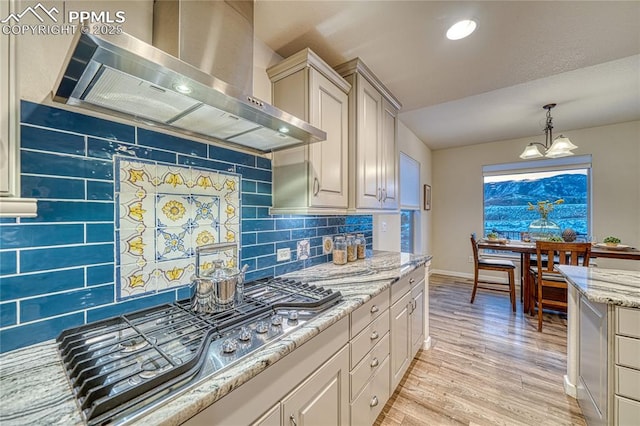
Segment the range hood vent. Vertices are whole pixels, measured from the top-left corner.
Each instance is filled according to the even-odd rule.
[[[163,51],[127,34],[95,36],[90,26],[84,31],[77,31],[53,92],[54,101],[140,121],[160,127],[228,143],[262,153],[325,140],[325,132],[294,116],[255,98],[239,89]]]

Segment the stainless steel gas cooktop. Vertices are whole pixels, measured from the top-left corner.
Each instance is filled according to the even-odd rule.
[[[268,279],[245,284],[243,303],[229,310],[212,314],[196,313],[191,310],[188,301],[164,305],[89,324],[64,331],[57,339],[61,358],[83,416],[89,425],[124,424],[139,418],[159,404],[182,393],[204,379],[236,363],[265,345],[281,338],[340,301],[342,297],[340,293],[290,280],[280,279]]]

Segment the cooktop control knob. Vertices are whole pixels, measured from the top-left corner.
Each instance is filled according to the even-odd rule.
[[[276,314],[271,317],[271,324],[275,326],[278,326],[282,324],[282,316],[278,314]]]
[[[237,348],[237,343],[235,340],[231,339],[226,339],[222,344],[222,348],[224,353],[230,353],[234,352]]]
[[[242,341],[249,341],[251,338],[251,331],[248,327],[244,326],[242,327],[241,328],[239,334],[239,339]]]
[[[267,332],[269,328],[269,327],[268,323],[264,321],[259,321],[256,325],[256,332],[262,334]]]
[[[290,310],[288,313],[288,320],[291,321],[297,321],[298,319],[298,311],[294,310]]]

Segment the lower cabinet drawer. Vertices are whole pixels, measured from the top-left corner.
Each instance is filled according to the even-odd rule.
[[[354,426],[367,425],[372,425],[383,408],[390,396],[389,381],[390,372],[389,365],[389,356],[382,363],[379,370],[367,384],[360,395],[355,399],[351,405],[351,420],[350,424]]]
[[[614,424],[618,426],[637,426],[640,418],[640,402],[617,396],[615,396],[614,407]]]
[[[616,336],[615,341],[616,360],[615,363],[623,366],[640,369],[640,339],[631,338],[620,336]]]
[[[616,366],[615,369],[616,385],[615,394],[640,401],[640,370],[631,369],[626,367]],[[637,421],[640,423],[640,416]]]
[[[616,334],[639,338],[640,338],[640,309],[621,307],[616,307],[616,316],[617,320],[616,325]]]
[[[378,372],[381,367],[383,360],[389,356],[389,333],[387,333],[361,361],[350,373],[351,381],[351,389],[350,400],[355,399],[365,385],[372,376]]]
[[[371,299],[351,313],[350,318],[351,319],[350,336],[352,339],[366,327],[370,323],[381,315],[389,308],[389,290],[386,290]]]
[[[350,343],[351,351],[351,361],[350,368],[353,369],[362,359],[389,331],[389,312],[387,308],[379,317],[374,320],[357,335]]]

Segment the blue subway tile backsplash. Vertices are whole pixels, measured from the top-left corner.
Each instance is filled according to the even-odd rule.
[[[23,174],[21,182],[21,193],[23,197],[44,199],[42,198],[77,200],[84,200],[87,192],[85,180],[70,178],[51,177],[30,175]]]
[[[21,104],[21,111],[20,116],[22,124],[31,124],[48,128],[52,130],[66,131],[109,139],[132,142],[135,140],[135,127],[60,109],[44,105],[23,101]],[[51,145],[51,150],[55,152],[55,146]]]
[[[0,236],[0,245],[3,249],[10,248],[24,248],[71,244],[80,244],[84,242],[84,226],[81,224],[36,224],[29,226],[19,225],[7,226],[3,226]]]
[[[86,147],[85,136],[41,128],[24,125],[21,131],[21,148],[45,151],[51,151],[52,147],[55,147],[55,151],[59,153],[79,155],[84,155],[86,151]]]
[[[12,275],[3,277],[0,283],[0,301],[16,300],[44,294],[60,292],[84,287],[84,268],[76,268],[54,271],[49,271],[42,273]]]
[[[211,170],[230,171],[241,175],[241,264],[250,266],[245,279],[252,280],[277,275],[328,261],[330,257],[322,253],[322,236],[348,232],[364,232],[371,247],[372,216],[272,216],[269,212],[272,200],[272,164],[268,158],[115,122],[49,106],[23,101],[21,105],[21,191],[23,196],[39,199],[37,218],[0,219],[0,352],[5,352],[56,337],[63,329],[129,312],[176,301],[189,296],[188,285],[120,301],[116,297],[115,280],[120,268],[115,253],[116,185],[114,181],[114,155],[150,160],[169,165],[186,165]],[[296,245],[300,239],[309,239],[311,257],[304,261],[296,259]],[[291,250],[291,261],[276,262],[276,249],[287,247]]]
[[[5,327],[13,325],[17,323],[17,302],[9,302],[7,303],[0,303],[0,327]]]

